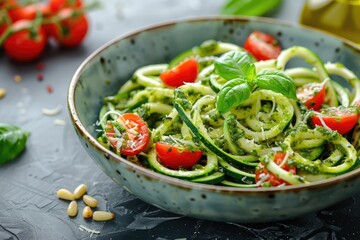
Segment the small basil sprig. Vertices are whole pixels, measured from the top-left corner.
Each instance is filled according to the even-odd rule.
[[[255,66],[251,61],[251,57],[245,52],[236,52],[232,51],[224,54],[215,61],[215,72],[223,78],[228,80],[223,86],[218,94],[217,103],[217,108],[220,113],[225,113],[244,102],[250,95],[252,91],[258,89],[256,88],[270,90],[279,93],[289,98],[296,99],[296,87],[294,81],[288,76],[282,72],[277,70],[264,70],[257,74]]]
[[[19,127],[12,125],[4,124],[0,123],[0,165],[4,164],[9,161],[14,160],[25,148],[27,139],[29,135],[29,132],[21,130]]]

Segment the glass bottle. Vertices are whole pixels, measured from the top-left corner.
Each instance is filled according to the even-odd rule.
[[[306,0],[300,18],[299,23],[320,29],[321,29],[353,41],[360,44],[360,0]]]

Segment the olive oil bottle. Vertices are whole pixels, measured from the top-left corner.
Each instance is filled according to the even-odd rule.
[[[299,22],[302,24],[324,30],[360,44],[360,0],[306,0],[301,14]]]

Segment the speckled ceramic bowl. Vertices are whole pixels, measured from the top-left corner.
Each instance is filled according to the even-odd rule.
[[[360,49],[350,43],[325,34],[295,25],[291,25],[274,20],[254,18],[223,18],[213,17],[178,21],[150,27],[120,37],[111,41],[88,57],[78,69],[71,82],[68,94],[68,106],[75,129],[84,148],[103,171],[116,182],[146,202],[171,212],[203,219],[219,221],[254,222],[275,221],[299,216],[303,214],[325,208],[350,196],[360,190],[360,169],[328,180],[307,185],[293,186],[277,189],[242,189],[230,187],[205,185],[193,183],[166,176],[133,164],[102,147],[96,140],[95,123],[104,97],[115,93],[118,89],[132,74],[136,69],[144,65],[167,62],[181,52],[208,39],[213,39],[241,44],[251,31],[258,30],[273,34],[279,38],[284,48],[296,45],[301,45],[316,51],[324,61],[342,62],[360,76]]]

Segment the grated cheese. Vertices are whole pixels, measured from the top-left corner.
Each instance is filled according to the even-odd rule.
[[[282,161],[279,165],[281,168],[287,161],[289,156],[289,152],[287,150],[283,160]]]
[[[324,127],[329,130],[333,130],[327,126],[323,119],[320,115],[318,115],[319,119],[323,126]]]
[[[66,121],[62,119],[55,119],[54,122],[55,125],[63,126],[66,125]]]
[[[24,107],[24,103],[22,102],[18,102],[17,105],[18,108],[23,108]]]
[[[53,109],[43,108],[42,111],[43,114],[49,116],[53,116],[59,114],[61,110],[61,106],[57,106],[57,107]]]
[[[266,140],[265,132],[263,127],[261,127],[261,129],[263,140]]]
[[[26,88],[22,88],[21,90],[22,94],[28,94],[29,92],[30,91]]]
[[[134,141],[130,141],[130,147],[131,149],[135,149],[136,145],[136,142]]]
[[[275,98],[272,96],[272,108],[269,114],[270,117],[273,113],[274,113],[276,106]]]
[[[278,188],[286,186],[286,183],[283,183],[277,186]]]
[[[113,127],[113,128],[115,135],[116,136],[120,136],[118,137],[122,136],[122,135],[119,130],[115,127]]]
[[[107,116],[111,114],[115,114],[119,116],[121,116],[121,114],[119,112],[115,111],[111,111],[113,110],[109,111],[105,114],[104,115],[100,121],[95,123],[98,125],[98,126],[102,124],[107,118]]]
[[[138,130],[137,132],[134,128],[130,128],[129,130],[128,128],[128,132],[134,135],[137,135],[138,134]]]
[[[280,147],[272,147],[272,149],[274,152],[278,152],[282,151],[282,148]]]
[[[262,186],[270,177],[270,175],[265,173],[261,173],[259,176],[259,181],[255,184],[258,186]]]
[[[175,138],[171,135],[169,135],[169,137],[175,144],[184,145],[184,143],[178,139]]]
[[[310,117],[311,113],[310,111],[308,112],[307,113],[303,119],[301,121],[302,123],[306,123],[307,119]]]
[[[79,230],[84,231],[85,231],[91,234],[90,236],[91,238],[93,234],[100,234],[100,231],[99,231],[92,229],[86,227],[82,225],[80,225],[79,228]]]
[[[116,148],[117,152],[120,152],[121,149],[123,144],[124,139],[122,138],[115,138],[118,140],[116,144]]]

